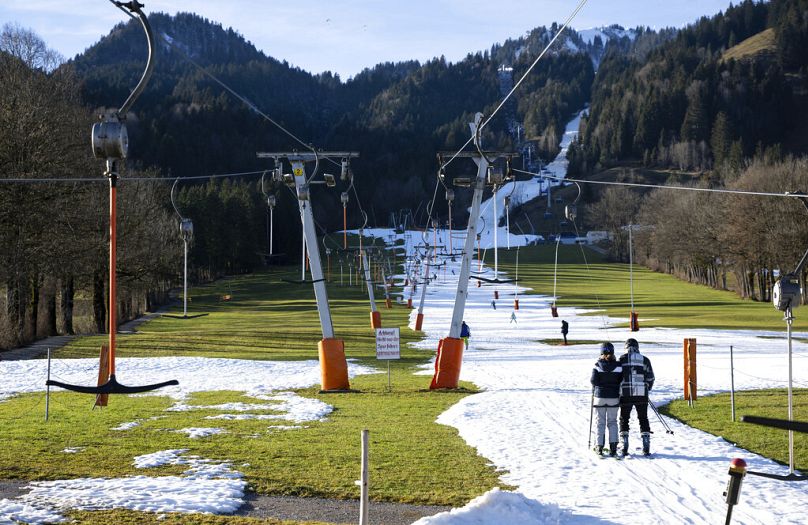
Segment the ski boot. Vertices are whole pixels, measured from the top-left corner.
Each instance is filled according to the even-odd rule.
[[[603,445],[596,445],[593,450],[598,456],[602,456],[604,447]]]
[[[629,435],[628,431],[624,431],[620,432],[620,434],[621,439],[622,443],[622,455],[625,456],[629,455]]]
[[[643,455],[648,456],[650,455],[650,432],[642,432],[641,436],[642,438],[642,449]]]
[[[610,451],[609,456],[613,457],[617,457],[618,446],[618,442],[611,442],[610,445]]]

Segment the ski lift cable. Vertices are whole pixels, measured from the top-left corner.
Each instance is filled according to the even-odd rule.
[[[478,132],[482,130],[504,106],[509,99],[544,56],[550,48],[574,19],[582,8],[584,7],[588,0],[580,0],[577,6],[568,17],[562,26],[533,62],[514,86],[494,110],[478,127]],[[475,139],[472,137],[467,140],[449,160],[440,167],[444,168],[454,161],[457,156]]]
[[[612,181],[603,181],[575,179],[544,174],[539,174],[514,168],[515,171],[536,176],[542,176],[546,178],[558,181],[566,181],[584,184],[593,184],[611,186],[620,186],[644,188],[677,190],[713,193],[771,197],[780,197],[795,198],[806,197],[804,195],[793,192],[784,192],[780,193],[772,192],[759,192],[743,190],[737,190],[714,188],[704,188],[680,186],[673,186]]]
[[[101,182],[108,183],[108,179],[99,177],[71,177],[55,178],[51,177],[49,178],[0,178],[0,183],[67,183],[90,182]],[[193,180],[223,178],[231,178],[256,175],[264,173],[265,170],[258,171],[240,172],[230,173],[182,177],[183,180]],[[166,181],[175,180],[177,177],[144,177],[126,177],[125,180],[130,181]]]

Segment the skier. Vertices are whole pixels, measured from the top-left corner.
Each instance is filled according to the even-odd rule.
[[[462,321],[460,336],[463,340],[465,349],[469,348],[468,347],[468,342],[470,335],[470,329],[468,325],[467,325],[465,321]]]
[[[616,458],[618,446],[618,428],[617,419],[620,402],[619,398],[622,375],[622,370],[620,364],[615,358],[613,345],[609,342],[603,342],[600,347],[601,354],[592,371],[590,381],[593,387],[593,405],[596,410],[597,436],[597,444],[595,448],[596,453],[602,455],[604,447],[606,426],[608,425],[609,439],[609,455]]]
[[[491,305],[494,310],[496,310],[496,301],[494,300],[492,300]]]
[[[510,323],[516,323],[518,324],[515,312],[512,312],[510,319]]]
[[[628,454],[629,421],[632,409],[636,407],[642,438],[642,450],[644,455],[650,455],[650,427],[647,415],[649,393],[653,386],[655,378],[650,360],[639,352],[639,344],[635,339],[629,338],[625,344],[626,353],[618,359],[622,369],[622,382],[620,392],[620,435],[622,439],[622,452],[624,456]]]
[[[565,320],[561,320],[561,332],[563,336],[564,342],[563,344],[566,345],[568,344],[567,339],[567,335],[569,330],[568,325],[568,324]]]

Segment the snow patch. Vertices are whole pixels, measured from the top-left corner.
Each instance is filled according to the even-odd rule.
[[[464,507],[422,518],[411,525],[488,525],[492,524],[505,525],[545,525],[562,523],[562,518],[566,513],[555,505],[544,505],[519,493],[502,491],[498,487],[472,500]]]
[[[190,427],[177,430],[174,432],[181,433],[186,433],[190,439],[196,439],[224,433],[225,433],[225,429],[219,428]]]

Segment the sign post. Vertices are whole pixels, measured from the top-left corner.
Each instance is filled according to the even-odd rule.
[[[390,360],[395,360],[400,359],[400,328],[376,328],[376,356],[378,360],[387,360],[388,364],[388,390],[391,390],[390,365]]]

